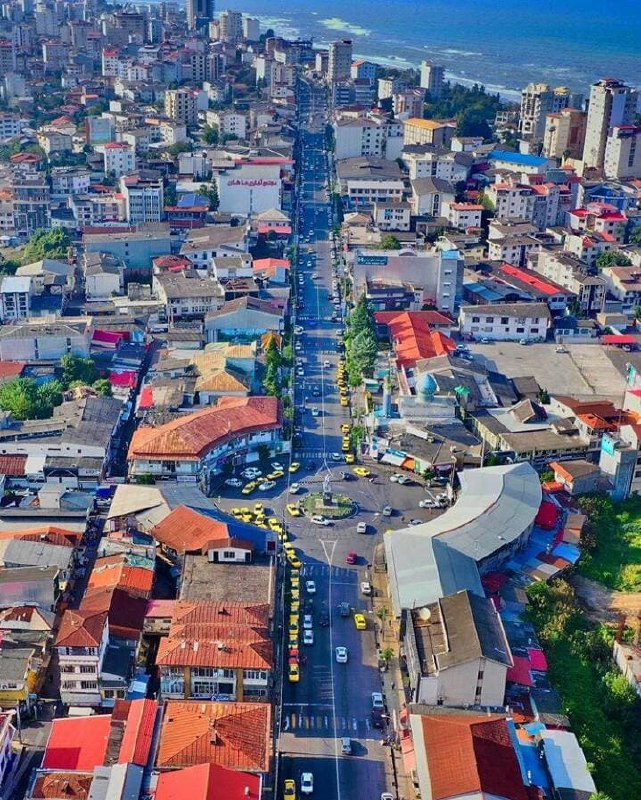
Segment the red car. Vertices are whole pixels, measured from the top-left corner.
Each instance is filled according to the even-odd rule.
[[[345,563],[351,565],[356,564],[358,556],[357,556],[356,552],[352,551],[351,551],[346,555],[345,562]]]

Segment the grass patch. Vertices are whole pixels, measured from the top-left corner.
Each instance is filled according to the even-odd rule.
[[[625,679],[611,664],[612,634],[607,628],[590,628],[580,610],[571,587],[560,579],[549,584],[534,584],[527,590],[530,601],[528,612],[544,645],[550,669],[549,678],[562,696],[565,710],[588,762],[598,789],[605,791],[612,800],[628,800],[632,797],[641,797],[641,702]]]
[[[335,505],[329,506],[323,505],[323,495],[320,493],[314,493],[306,496],[302,502],[306,512],[311,515],[317,514],[321,514],[329,519],[341,519],[350,516],[354,510],[354,503],[350,498],[344,495],[333,495]]]
[[[632,497],[622,503],[613,503],[609,498],[601,496],[592,496],[582,499],[581,505],[589,518],[592,531],[592,539],[579,564],[579,573],[585,577],[597,581],[610,588],[625,592],[641,592],[641,497]]]

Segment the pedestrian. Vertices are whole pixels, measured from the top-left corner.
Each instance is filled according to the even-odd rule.
[[[395,683],[393,680],[391,684],[391,689],[394,690],[395,690]]]

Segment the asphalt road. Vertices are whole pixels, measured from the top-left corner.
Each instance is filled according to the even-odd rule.
[[[294,272],[298,299],[303,301],[294,322],[303,331],[293,339],[304,375],[294,378],[295,423],[303,432],[295,444],[291,459],[302,463],[300,471],[279,481],[274,491],[243,496],[239,490],[221,489],[220,504],[223,509],[263,502],[274,516],[283,517],[302,563],[301,600],[312,601],[315,640],[312,646],[301,645],[306,657],[298,684],[284,680],[278,748],[282,758],[276,797],[281,797],[283,780],[294,777],[300,799],[300,777],[304,771],[314,773],[314,797],[326,800],[379,800],[382,791],[392,791],[389,748],[381,746],[383,732],[371,725],[371,693],[381,690],[374,633],[377,621],[369,598],[362,595],[359,583],[368,579],[375,548],[385,530],[404,527],[410,519],[427,520],[438,512],[417,507],[426,494],[420,485],[401,486],[389,480],[392,468],[374,467],[375,482],[353,476],[352,467],[333,461],[330,454],[342,451],[340,425],[349,420],[349,408],[340,407],[336,371],[340,353],[337,346],[337,333],[343,326],[330,318],[337,313],[330,295],[333,283],[330,234],[333,223],[326,188],[328,175],[324,136],[326,112],[322,90],[316,88],[312,102],[309,88],[303,87],[301,102],[302,175],[299,196],[299,261]],[[358,514],[325,527],[313,525],[308,517],[293,519],[284,511],[286,503],[301,499],[310,491],[321,491],[327,474],[331,479],[331,491],[347,494],[356,504]],[[368,630],[356,631],[352,616],[343,619],[336,610],[339,603],[344,601],[367,616]],[[341,756],[340,738],[351,737],[353,755]],[[348,664],[335,662],[335,647],[348,647]],[[323,606],[330,612],[330,626],[320,628],[317,619]],[[288,492],[289,480],[300,483],[303,491],[295,497]],[[308,597],[303,586],[309,578],[316,583],[316,594]],[[358,534],[355,529],[359,521],[367,522],[367,535]],[[357,564],[346,565],[348,551],[357,553]],[[381,516],[386,504],[393,508],[392,517]],[[350,481],[341,480],[343,470],[352,474]],[[311,415],[314,405],[319,409],[319,416]]]

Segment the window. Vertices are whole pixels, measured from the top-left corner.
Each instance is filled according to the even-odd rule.
[[[523,327],[517,327],[516,329],[516,333],[523,333],[525,332],[525,328]]]
[[[97,682],[95,681],[81,681],[80,684],[81,689],[86,690],[98,689],[97,688]]]
[[[507,317],[501,317],[501,324],[504,325],[509,325],[509,318]]]
[[[472,323],[479,323],[480,321],[480,317],[478,316],[473,316],[471,320]]]
[[[223,558],[226,559],[234,559],[235,557],[235,552],[233,551],[223,551]]]
[[[80,672],[84,673],[85,675],[88,673],[95,674],[96,670],[96,668],[94,667],[90,667],[85,664],[81,664],[80,667]]]

